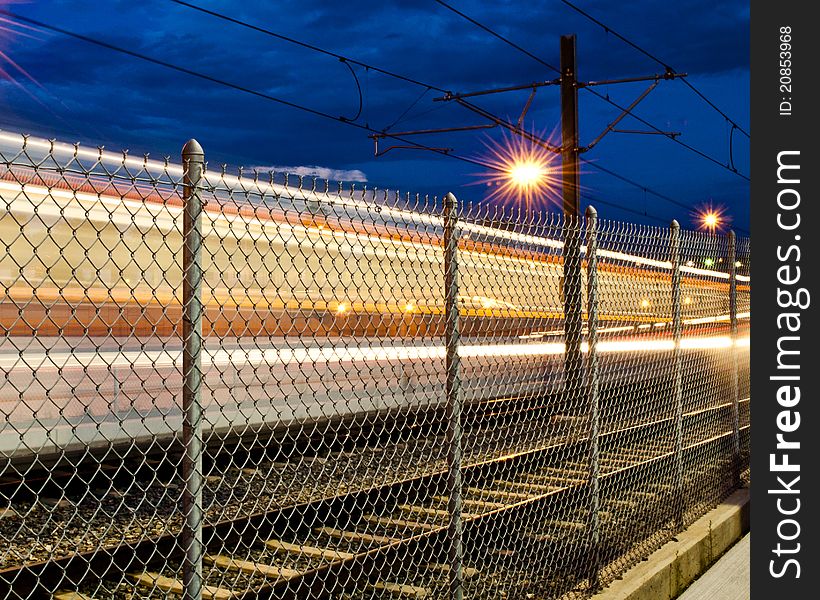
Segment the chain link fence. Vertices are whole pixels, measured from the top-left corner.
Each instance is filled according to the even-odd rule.
[[[280,175],[207,169],[203,150],[192,140],[184,149],[182,166],[0,132],[0,598],[322,598],[563,599],[589,597],[749,480],[749,239],[602,220],[591,208],[582,220],[461,205],[451,193],[438,200]]]

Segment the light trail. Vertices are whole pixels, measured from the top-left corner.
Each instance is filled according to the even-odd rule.
[[[35,213],[57,219],[75,219],[114,223],[121,226],[156,229],[164,233],[181,232],[182,207],[166,204],[153,204],[124,198],[51,188],[0,181],[0,190],[14,194],[14,198],[5,200],[5,211],[31,216]],[[430,244],[382,237],[377,235],[292,224],[279,221],[266,221],[237,214],[229,216],[208,211],[203,221],[204,234],[213,231],[222,237],[230,235],[238,239],[270,240],[279,236],[282,229],[348,241],[369,242],[372,247],[382,247],[382,253],[386,244],[423,251],[415,257],[438,263],[444,259],[436,254],[429,255]],[[459,227],[481,235],[557,249],[563,248],[563,241],[501,230],[464,222]],[[670,263],[608,250],[599,250],[598,256],[668,270],[673,269]],[[681,265],[680,272],[728,280],[730,274]],[[67,201],[50,203],[33,201],[29,195]],[[299,246],[312,247],[313,242],[305,237]],[[737,281],[750,282],[750,276],[736,275]],[[527,260],[500,256],[498,258],[523,263]],[[72,206],[76,202],[87,206]],[[476,256],[482,253],[470,252]],[[585,253],[586,247],[580,249]]]
[[[445,345],[424,346],[332,346],[305,348],[203,349],[202,360],[203,367],[259,367],[263,366],[424,360],[443,359],[445,355]],[[69,369],[170,368],[182,369],[182,351],[156,350],[137,350],[133,351],[69,352],[27,352],[11,354],[0,354],[0,370],[12,374],[18,369],[40,370],[45,369]],[[558,342],[546,343],[464,345],[459,347],[459,356],[463,358],[490,358],[544,356],[557,356],[565,353],[565,344]],[[624,340],[620,341],[600,341],[597,346],[599,353],[646,352],[670,351],[674,349],[674,340]],[[685,350],[710,350],[749,346],[749,337],[739,338],[734,344],[730,336],[707,336],[681,338],[681,348]],[[588,345],[584,341],[581,351],[588,352]]]
[[[0,152],[4,151],[3,145],[10,146],[15,155],[24,145],[28,150],[35,149],[56,161],[61,156],[68,162],[81,158],[92,160],[92,164],[103,169],[99,174],[107,177],[125,167],[173,187],[181,185],[183,167],[167,162],[133,157],[100,149],[90,150],[62,142],[50,141],[0,131]],[[299,199],[326,205],[339,205],[367,213],[377,211],[383,221],[387,217],[400,221],[442,227],[442,218],[436,215],[394,208],[372,202],[359,201],[341,194],[298,189]],[[204,174],[204,186],[211,189],[244,194],[250,193],[295,199],[294,188],[246,177],[242,178],[220,172]],[[466,221],[459,221],[459,229],[491,238],[508,240],[523,244],[556,249],[563,249],[563,242],[548,238],[484,226]],[[89,194],[68,190],[59,190],[26,185],[26,189],[54,197],[75,198],[98,203],[103,202],[115,208],[117,204],[127,204],[138,209],[151,203],[132,201],[117,197]],[[598,251],[601,257],[672,271],[672,263],[609,250],[602,249]],[[222,212],[216,216],[207,210],[205,221],[226,221],[232,231],[234,221],[239,221],[242,235],[248,235],[246,224],[259,225],[264,232],[265,224],[259,218],[251,219],[237,214],[228,219]],[[730,274],[681,265],[682,273],[729,280]],[[178,229],[175,217],[181,215],[181,207],[164,204],[160,209],[169,213],[164,218],[164,227]],[[357,239],[365,234],[324,230],[306,227],[305,230],[322,235],[341,234]],[[367,238],[385,242],[430,248],[423,244],[368,235]],[[737,281],[750,282],[750,276],[736,275]],[[22,186],[1,188],[22,193]],[[136,217],[128,212],[128,224]],[[8,182],[0,182],[5,186],[16,186]],[[151,215],[151,219],[160,219],[160,215]],[[581,252],[586,254],[586,246],[581,246]]]

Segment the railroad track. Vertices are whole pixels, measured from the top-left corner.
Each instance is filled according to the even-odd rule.
[[[439,471],[361,490],[238,517],[207,525],[204,530],[206,598],[305,598],[437,597],[445,588],[448,576],[446,562],[446,472]],[[571,567],[573,556],[586,556],[590,549],[586,533],[588,526],[589,465],[586,461],[587,437],[556,438],[541,447],[509,453],[464,467],[463,525],[466,547],[474,550],[465,559],[465,585],[468,598],[491,598],[496,569],[502,566],[507,577],[515,570],[516,556],[534,547],[563,553]],[[639,515],[649,507],[673,524],[676,517],[675,486],[669,477],[675,456],[669,417],[602,432],[600,437],[601,539],[598,549],[600,565],[616,560],[657,528],[656,523],[642,527]],[[168,533],[129,543],[0,571],[0,584],[9,587],[9,598],[51,597],[61,600],[164,597],[181,591],[179,567],[181,548],[177,533]],[[732,407],[728,403],[684,413],[684,430],[693,429],[684,439],[683,454],[688,486],[724,480],[727,464],[707,462],[710,447],[731,443],[731,428],[703,439],[696,424],[707,416],[720,420]],[[550,590],[550,598],[586,586],[586,574],[568,569],[547,581],[529,582],[533,590]],[[652,489],[641,489],[642,473],[653,472]],[[516,529],[512,524],[528,522],[535,527]],[[256,544],[245,543],[249,530]]]
[[[234,464],[254,464],[266,459],[274,462],[300,452],[301,448],[322,448],[329,452],[348,449],[356,445],[388,444],[419,435],[419,423],[425,426],[424,436],[441,434],[446,430],[445,407],[439,404],[328,416],[324,419],[313,419],[308,423],[300,421],[268,427],[256,427],[235,431],[216,432],[206,440],[203,472],[217,471],[227,461]],[[130,440],[126,442],[86,448],[81,451],[53,453],[45,456],[32,451],[28,457],[13,459],[0,478],[0,501],[55,497],[67,489],[96,487],[99,476],[104,480],[113,475],[125,464],[129,475],[138,480],[156,475],[169,480],[175,475],[184,448],[179,437],[166,437],[143,442]],[[482,427],[490,428],[520,419],[537,420],[562,412],[562,396],[560,391],[548,391],[542,394],[528,394],[520,396],[503,396],[467,402],[463,409],[463,422],[469,426],[480,423]],[[629,389],[632,373],[620,372],[611,376],[606,385],[614,389],[621,383]],[[650,379],[640,384],[643,389],[660,389],[665,380],[661,377]],[[546,388],[558,385],[555,379],[537,383]],[[93,473],[95,481],[86,476],[82,473]]]

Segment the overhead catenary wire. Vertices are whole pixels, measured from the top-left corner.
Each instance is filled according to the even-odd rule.
[[[317,116],[373,133],[378,133],[416,148],[426,150],[487,169],[495,169],[492,165],[482,161],[463,156],[415,142],[341,117],[287,100],[238,84],[234,83],[184,67],[106,42],[0,8],[0,14],[22,22],[116,52],[219,85],[237,91],[245,93]],[[602,203],[630,212],[635,212],[625,206],[606,201]],[[630,181],[633,185],[663,198],[663,196],[642,185]],[[636,213],[656,220],[658,217],[644,213]],[[425,86],[431,89],[438,89],[433,86]],[[689,207],[678,202],[679,206]],[[628,179],[621,177],[624,182]]]
[[[602,94],[590,87],[580,87],[619,110],[629,115],[649,128],[716,165],[749,182],[750,178],[710,155],[681,140],[676,136],[664,131],[648,121],[614,101],[607,95]],[[465,19],[543,65],[560,74],[560,69],[525,49],[508,38],[496,32],[487,26],[452,6],[444,0],[434,0],[439,4]]]
[[[381,131],[386,132],[400,122],[415,105],[431,90],[442,91],[440,87],[365,63],[355,59],[335,53],[247,22],[213,10],[204,8],[183,0],[170,0],[175,4],[196,10],[225,21],[287,41],[308,49],[359,65],[383,74],[423,87],[424,89],[414,102],[395,120]],[[440,4],[487,32],[515,48],[545,66],[560,74],[560,70],[556,67],[518,45],[508,38],[498,33],[443,1],[436,0]],[[642,190],[690,211],[689,206],[677,201],[646,186],[633,181],[595,163],[595,168],[605,172]],[[608,100],[608,96],[603,96],[590,89],[594,94],[603,99]],[[497,123],[503,120],[490,116]],[[421,114],[427,114],[431,109]]]
[[[585,165],[605,173],[626,183],[642,190],[647,193],[684,209],[688,211],[692,211],[692,207],[640,183],[627,177],[602,166],[595,162],[581,158],[581,162]],[[658,220],[659,218],[644,211],[642,212],[595,198],[595,202],[617,207],[628,212]],[[738,232],[748,235],[749,231],[739,227],[733,227]],[[582,191],[582,195],[586,195],[589,200],[593,198],[588,194]]]
[[[460,11],[443,0],[434,0],[439,4],[463,18],[493,36],[499,39],[533,59],[559,73],[561,72],[557,67],[544,61],[544,60],[520,46],[508,38],[502,35],[466,14]]]
[[[20,21],[94,45],[172,70],[263,99],[274,102],[320,117],[349,125],[371,133],[379,133],[415,147],[451,157],[458,160],[486,168],[492,168],[487,164],[481,161],[451,153],[438,148],[431,147],[391,134],[382,132],[366,125],[354,122],[342,116],[336,116],[326,112],[290,101],[240,84],[234,83],[160,59],[153,57],[107,42],[78,33],[28,17],[23,16],[0,8],[0,14]]]
[[[668,219],[664,219],[653,214],[624,206],[602,199],[598,197],[594,197],[582,191],[581,198],[595,205],[603,205],[612,207],[625,212],[643,217],[661,223],[666,224],[670,223]]]
[[[422,82],[412,77],[407,76],[352,58],[343,55],[274,31],[248,22],[217,11],[206,8],[183,0],[168,0],[178,5],[192,9],[211,16],[255,31],[324,55],[330,56],[344,62],[350,63],[378,73],[392,77],[412,84],[446,93],[445,89],[431,84]]]
[[[568,0],[560,0],[566,5],[603,29],[608,33],[610,33],[631,47],[662,66],[666,69],[676,73],[676,70],[667,63],[658,57],[624,36],[588,13]],[[750,134],[740,125],[717,106],[704,94],[697,88],[687,78],[682,78],[683,83],[728,121],[733,127],[750,138]]]

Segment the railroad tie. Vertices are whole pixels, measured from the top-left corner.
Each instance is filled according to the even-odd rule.
[[[295,465],[289,462],[281,462],[275,461],[277,462],[271,462],[269,466],[271,471],[276,471],[292,469]]]
[[[469,487],[466,491],[469,493],[484,496],[489,496],[507,499],[512,501],[529,500],[537,497],[537,495],[503,490],[498,490],[482,488]]]
[[[557,468],[567,474],[574,475],[579,475],[585,478],[589,476],[590,472],[590,464],[574,461],[566,463],[566,467],[562,468]],[[551,469],[548,466],[547,470]]]
[[[364,533],[353,531],[345,531],[329,527],[317,527],[314,531],[319,534],[323,534],[328,536],[346,540],[357,541],[361,541],[367,543],[374,543],[382,545],[387,545],[401,541],[400,539],[383,536]]]
[[[552,492],[561,488],[561,486],[545,484],[541,484],[525,482],[520,482],[501,480],[495,480],[493,484],[506,488],[515,490],[520,488],[531,491],[537,494],[546,494]]]
[[[436,517],[449,517],[450,513],[448,510],[422,506],[402,504],[398,506],[399,510],[413,514],[423,514]],[[473,513],[462,512],[461,517],[470,519],[479,517],[481,515]]]
[[[554,475],[547,475],[532,473],[530,473],[523,476],[530,481],[538,482],[539,484],[555,486],[559,489],[561,489],[581,483],[587,480],[583,479],[561,477]]]
[[[587,527],[587,524],[573,521],[549,520],[544,522],[545,526],[561,530],[570,531],[584,531]]]
[[[653,501],[659,499],[659,494],[655,493],[640,491],[632,491],[630,495],[636,496],[645,500]]]
[[[427,598],[431,596],[429,590],[423,587],[414,586],[406,584],[401,584],[389,582],[380,582],[368,584],[368,587],[378,590],[387,592],[395,596],[414,598]]]
[[[480,573],[479,569],[468,567],[462,566],[462,575],[464,580],[470,579],[479,575]],[[449,573],[451,567],[447,564],[439,563],[431,563],[427,565],[428,569],[439,572]]]
[[[461,502],[463,506],[470,506],[480,508],[486,508],[490,510],[501,508],[507,508],[510,506],[504,503],[473,499],[462,498]],[[445,496],[433,496],[433,501],[447,503],[450,499]]]
[[[87,595],[79,592],[71,591],[56,591],[52,596],[52,600],[94,600],[93,597]]]
[[[402,519],[373,515],[366,515],[361,519],[369,523],[390,527],[402,528],[414,530],[420,530],[429,531],[440,528],[441,526],[430,523],[424,523]]]
[[[291,543],[278,540],[268,540],[264,543],[268,548],[276,552],[294,554],[311,558],[322,558],[337,561],[353,558],[355,554],[347,552],[305,545]]]
[[[7,519],[19,519],[23,518],[20,513],[19,513],[14,509],[10,507],[0,507],[0,520]]]
[[[132,573],[128,576],[138,584],[153,589],[158,589],[166,593],[183,594],[184,590],[183,582],[177,579],[150,572],[145,572],[141,573]],[[230,591],[226,589],[213,586],[202,585],[202,597],[209,600],[229,600],[234,598],[234,594]]]
[[[638,506],[636,502],[622,499],[605,499],[604,504],[608,506],[613,506],[617,508],[620,508],[628,510],[634,510]]]
[[[637,461],[633,457],[632,459],[620,457],[612,456],[608,456],[606,457],[602,457],[600,461],[602,464],[617,465],[625,465],[627,466],[635,464]]]
[[[559,467],[545,467],[543,470],[546,474],[558,476],[564,479],[585,479],[589,473],[589,468],[584,466],[576,465],[575,468]]]
[[[290,579],[301,576],[303,572],[293,569],[249,561],[235,559],[222,555],[206,555],[203,559],[204,562],[227,570],[237,571],[254,575],[259,575],[273,579]]]

